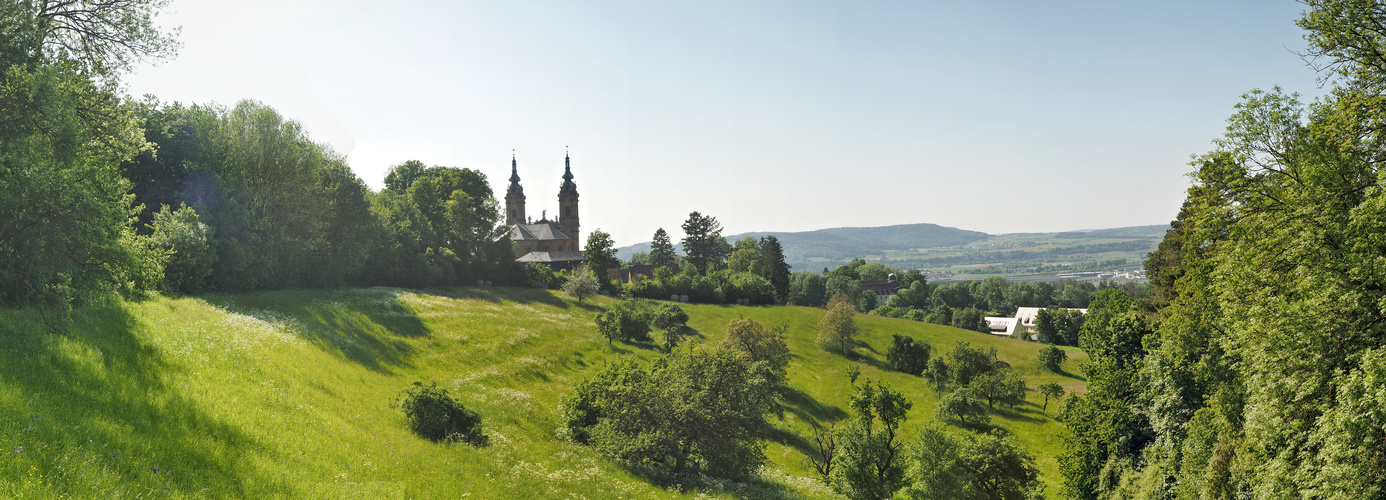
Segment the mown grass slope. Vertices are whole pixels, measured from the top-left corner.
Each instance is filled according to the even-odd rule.
[[[1080,379],[1046,373],[1035,363],[1037,344],[901,320],[860,316],[862,357],[854,361],[821,350],[812,342],[821,310],[795,307],[686,306],[703,343],[719,342],[727,322],[743,315],[769,324],[790,323],[789,343],[794,354],[784,421],[777,421],[766,450],[773,464],[749,484],[670,478],[622,466],[583,447],[555,439],[563,393],[616,357],[654,358],[652,348],[608,343],[596,333],[591,320],[609,299],[578,303],[543,290],[493,288],[419,291],[375,288],[320,291],[298,291],[108,302],[78,309],[61,333],[50,333],[38,313],[30,310],[0,310],[0,497],[50,497],[549,498],[679,498],[703,494],[721,498],[832,497],[801,462],[811,437],[809,421],[843,418],[850,387],[845,374],[849,363],[860,363],[863,377],[887,381],[916,402],[905,431],[930,418],[938,399],[920,378],[891,372],[882,364],[891,333],[905,333],[934,344],[936,355],[960,340],[998,347],[1000,356],[1027,374],[1031,388],[1051,379],[1081,392]],[[388,403],[414,380],[436,381],[481,416],[492,443],[486,448],[432,443],[410,433],[400,412]],[[1051,497],[1058,492],[1055,456],[1063,428],[1034,405],[998,412],[993,423],[1016,434],[1037,457]],[[1083,353],[1071,350],[1066,370],[1074,372]]]

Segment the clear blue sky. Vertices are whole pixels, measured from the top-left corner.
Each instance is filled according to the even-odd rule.
[[[1290,1],[745,2],[317,1],[310,2],[174,0],[159,22],[183,28],[178,59],[138,70],[126,80],[131,94],[153,94],[166,101],[233,104],[243,98],[257,99],[301,122],[314,137],[346,155],[355,172],[377,190],[389,166],[409,159],[482,170],[502,198],[513,148],[518,157],[531,212],[554,211],[565,145],[570,148],[582,202],[582,228],[608,230],[622,246],[648,240],[658,226],[679,238],[678,226],[693,209],[716,216],[731,233],[928,222],[992,233],[1065,230],[1165,223],[1174,217],[1184,196],[1190,155],[1208,150],[1242,92],[1277,85],[1312,97],[1321,93],[1309,68],[1293,53],[1304,45],[1295,22],[1303,7]]]

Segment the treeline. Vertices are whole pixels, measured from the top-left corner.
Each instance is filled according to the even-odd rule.
[[[498,225],[499,211],[485,175],[471,169],[428,167],[414,160],[392,167],[383,190],[373,193],[349,168],[342,157],[310,139],[300,126],[261,104],[245,100],[234,107],[142,104],[133,113],[142,123],[150,149],[122,165],[122,171],[131,182],[135,205],[170,210],[207,229],[195,235],[189,233],[177,241],[194,242],[206,250],[193,251],[177,243],[166,247],[169,267],[192,267],[191,259],[209,268],[196,272],[206,279],[165,280],[165,290],[185,293],[352,285],[449,286],[482,280],[515,283],[520,279],[509,240]],[[135,228],[139,234],[167,231],[158,217],[142,218]]]
[[[785,303],[790,291],[790,272],[784,256],[784,250],[775,236],[765,236],[758,239],[747,237],[732,245],[721,235],[722,227],[715,217],[693,212],[681,226],[685,236],[681,241],[685,255],[677,255],[666,230],[659,228],[654,235],[651,252],[634,254],[630,265],[658,265],[652,276],[638,277],[620,290],[630,296],[649,299],[684,301],[698,303],[730,303],[756,305]],[[612,257],[602,257],[614,264],[614,251],[609,244],[603,251]],[[605,279],[604,267],[596,272]],[[589,263],[593,254],[589,250]]]
[[[119,164],[146,148],[130,104],[118,97],[119,79],[135,61],[168,57],[175,52],[176,42],[160,33],[151,21],[156,2],[115,2],[100,9],[90,9],[82,2],[5,2],[0,5],[0,115],[0,304],[43,304],[66,307],[75,299],[99,291],[133,292],[157,286],[163,269],[160,256],[146,239],[136,235],[129,191],[130,182],[121,176]]]
[[[267,106],[246,100],[231,108],[129,101],[118,94],[120,78],[133,61],[171,56],[175,42],[158,31],[150,21],[161,2],[128,0],[90,9],[82,2],[11,2],[0,6],[6,20],[0,43],[0,188],[0,305],[47,304],[62,308],[111,291],[134,294],[155,290],[185,293],[370,284],[441,286],[476,282],[523,283],[523,270],[515,265],[509,239],[498,227],[498,211],[485,176],[476,171],[408,163],[394,167],[383,191],[374,193],[347,167],[344,159]]]
[[[856,306],[859,311],[884,316],[949,325],[970,330],[988,331],[984,316],[1013,316],[1019,307],[1086,308],[1098,291],[1118,287],[1132,298],[1144,299],[1150,292],[1150,288],[1130,283],[1061,281],[1056,283],[1016,281],[1008,283],[1004,277],[994,276],[983,280],[930,285],[917,270],[902,270],[879,263],[857,260],[821,274],[809,272],[794,272],[791,276],[788,298],[789,304],[819,307],[838,297]],[[883,304],[877,304],[876,293],[862,291],[862,281],[885,281],[893,274],[900,289]],[[1051,342],[1076,346],[1076,337],[1069,336],[1075,340]]]
[[[1213,150],[1194,159],[1193,185],[1176,220],[1146,265],[1156,289],[1151,309],[1120,301],[1120,296],[1100,297],[1090,310],[1081,340],[1090,358],[1087,393],[1065,404],[1064,421],[1071,433],[1059,462],[1069,495],[1079,499],[1120,498],[1304,498],[1335,499],[1380,498],[1386,488],[1386,300],[1386,243],[1386,192],[1383,188],[1381,111],[1386,100],[1386,61],[1380,35],[1386,16],[1377,2],[1310,0],[1298,24],[1307,31],[1305,57],[1320,69],[1330,92],[1308,105],[1279,89],[1245,94]]]

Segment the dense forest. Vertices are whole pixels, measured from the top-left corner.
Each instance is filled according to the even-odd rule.
[[[1081,343],[1090,356],[1088,394],[1065,401],[1063,418],[1073,434],[1060,461],[1070,495],[1076,498],[1219,498],[1379,498],[1386,493],[1386,266],[1386,192],[1383,188],[1382,117],[1386,94],[1386,8],[1378,2],[1308,0],[1299,24],[1309,45],[1303,55],[1329,88],[1327,95],[1307,104],[1277,88],[1244,94],[1214,149],[1194,159],[1193,184],[1178,218],[1147,265],[1160,308],[1145,316],[1136,309],[1106,318],[1088,317]]]

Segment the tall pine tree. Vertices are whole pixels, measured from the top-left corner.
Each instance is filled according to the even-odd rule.
[[[676,261],[676,256],[670,239],[667,233],[663,228],[658,228],[654,235],[651,250],[649,256],[651,264],[655,266],[672,266]]]
[[[771,235],[760,238],[760,249],[761,257],[753,268],[753,272],[767,279],[775,289],[777,297],[782,302],[786,299],[789,291],[790,277],[790,269],[785,260],[782,247],[775,236]]]

